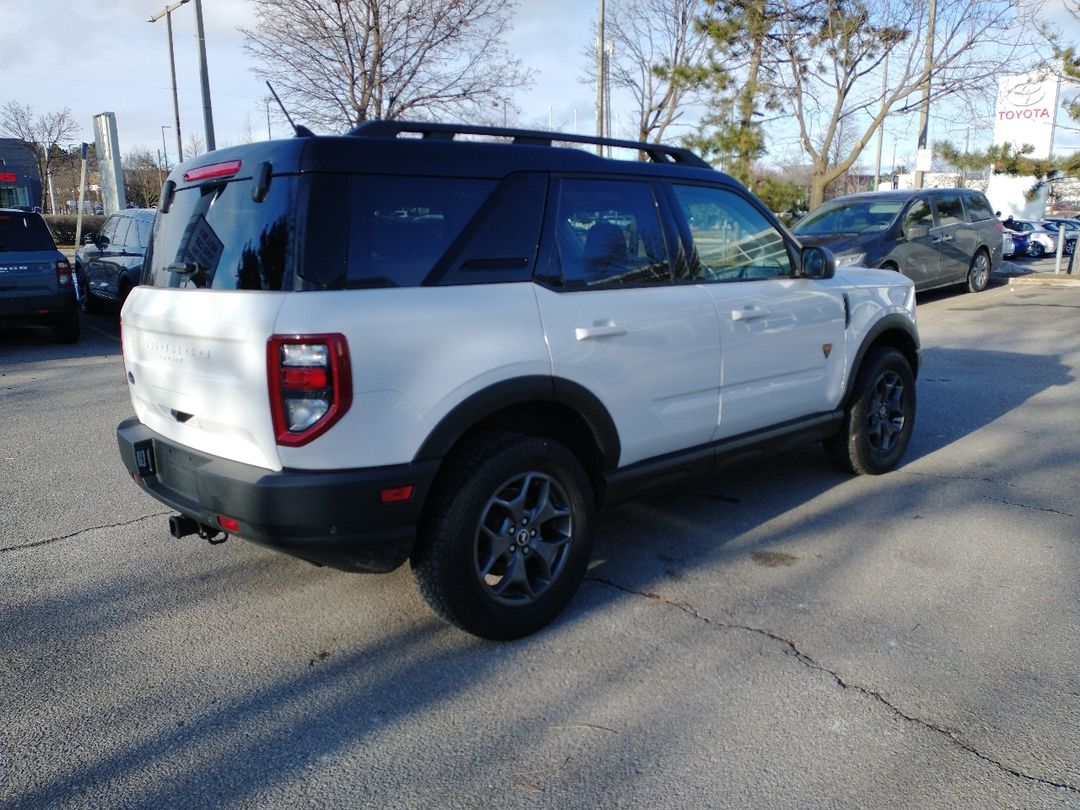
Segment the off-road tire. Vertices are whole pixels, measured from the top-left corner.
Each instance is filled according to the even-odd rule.
[[[913,430],[916,407],[914,376],[906,357],[895,349],[878,345],[868,352],[858,372],[852,397],[846,409],[841,431],[824,442],[826,453],[835,464],[845,471],[861,474],[875,475],[890,471],[897,466],[909,442]]]
[[[420,592],[434,612],[463,630],[484,638],[503,640],[528,635],[552,621],[568,604],[580,585],[590,558],[595,505],[592,483],[580,462],[567,448],[549,439],[502,432],[483,434],[456,448],[434,484],[410,564]]]

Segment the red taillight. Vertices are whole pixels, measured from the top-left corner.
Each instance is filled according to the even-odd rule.
[[[183,178],[185,182],[198,182],[213,179],[221,179],[231,177],[238,173],[243,161],[235,160],[192,169],[184,173]]]
[[[276,439],[278,445],[294,447],[306,444],[322,434],[341,418],[351,405],[352,397],[351,365],[345,335],[336,334],[272,336],[268,342],[267,363],[271,410]]]
[[[58,286],[61,288],[70,287],[72,283],[72,273],[69,261],[65,258],[56,260],[56,273]]]

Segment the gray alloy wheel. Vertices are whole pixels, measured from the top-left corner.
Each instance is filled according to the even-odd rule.
[[[967,287],[970,292],[980,292],[986,289],[989,283],[991,271],[990,268],[990,259],[986,252],[980,249],[975,255],[972,260],[967,279]]]
[[[474,571],[490,597],[498,602],[513,605],[528,604],[541,596],[559,576],[566,562],[574,530],[574,522],[568,495],[558,481],[542,472],[530,471],[513,477],[503,483],[483,507],[475,538]]]
[[[468,438],[450,453],[429,495],[410,562],[421,594],[436,614],[474,635],[491,639],[513,639],[534,632],[555,618],[569,603],[581,583],[590,558],[595,499],[592,482],[578,458],[568,448],[551,439],[493,431]]]
[[[1040,258],[1044,255],[1045,251],[1042,245],[1034,241],[1029,240],[1026,252],[1029,257],[1036,258]]]
[[[872,452],[879,457],[886,457],[894,452],[903,434],[906,423],[906,416],[904,407],[905,383],[896,371],[887,369],[876,380],[866,407],[866,436]]]

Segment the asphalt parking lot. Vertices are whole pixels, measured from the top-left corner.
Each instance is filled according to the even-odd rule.
[[[506,645],[479,641],[438,623],[416,595],[407,569],[376,578],[320,569],[234,539],[220,546],[168,537],[165,511],[128,482],[115,452],[114,425],[130,413],[113,314],[88,317],[80,344],[61,347],[31,333],[0,335],[0,808],[184,807],[665,808],[767,807],[1080,808],[1080,381],[1080,288],[1001,282],[983,294],[932,293],[919,297],[924,353],[915,436],[901,469],[887,476],[855,479],[836,473],[813,447],[605,513],[588,579],[564,617],[534,637]]]

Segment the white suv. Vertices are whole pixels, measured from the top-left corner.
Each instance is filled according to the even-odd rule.
[[[613,142],[647,154],[653,162],[615,160],[554,144],[595,139],[538,132],[375,121],[342,138],[304,137],[219,150],[181,165],[165,185],[143,274],[122,312],[124,357],[135,416],[118,426],[121,455],[138,486],[179,512],[170,522],[174,536],[235,534],[320,564],[356,571],[389,571],[409,560],[425,599],[446,619],[481,637],[511,638],[535,631],[565,608],[585,574],[597,507],[737,461],[818,439],[842,466],[859,473],[883,473],[898,464],[913,429],[919,348],[912,281],[896,273],[858,268],[836,269],[827,249],[801,246],[745,188],[683,149]]]

